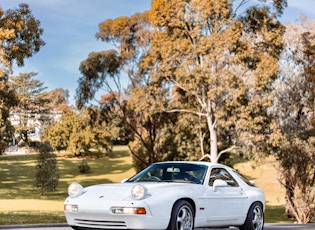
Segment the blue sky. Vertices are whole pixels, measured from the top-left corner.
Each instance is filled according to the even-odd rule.
[[[98,25],[103,21],[121,16],[130,16],[136,13],[150,9],[151,0],[23,0],[0,0],[0,7],[4,10],[17,8],[20,3],[27,3],[30,7],[34,16],[41,22],[41,27],[44,28],[43,40],[47,43],[40,51],[31,58],[27,59],[23,68],[15,68],[15,74],[33,72],[39,73],[36,78],[44,83],[48,90],[52,90],[60,87],[69,90],[70,94],[69,102],[73,105],[75,92],[78,85],[77,82],[81,75],[79,71],[79,66],[81,61],[87,58],[89,53],[93,51],[97,51],[106,50],[110,48],[103,42],[96,40],[95,35],[98,31]],[[301,13],[315,19],[315,0],[288,0],[289,7],[286,9],[282,20],[294,22]]]

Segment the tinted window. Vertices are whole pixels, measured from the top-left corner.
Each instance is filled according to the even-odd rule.
[[[211,171],[209,182],[209,186],[213,186],[214,181],[218,179],[225,181],[229,186],[233,187],[237,187],[238,185],[238,184],[235,179],[231,176],[229,172],[223,168],[213,168]]]

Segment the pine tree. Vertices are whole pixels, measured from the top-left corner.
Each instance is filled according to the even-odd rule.
[[[38,156],[36,167],[36,173],[34,181],[34,186],[39,188],[41,192],[41,196],[42,194],[43,196],[45,191],[54,191],[57,187],[59,179],[58,169],[57,164],[56,155],[52,154],[50,145],[46,143],[44,143],[40,148],[40,152]]]

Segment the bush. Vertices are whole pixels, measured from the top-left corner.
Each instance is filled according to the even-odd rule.
[[[86,160],[82,160],[79,165],[78,168],[79,168],[79,172],[82,173],[89,173],[91,170],[90,166],[89,166],[87,161]]]

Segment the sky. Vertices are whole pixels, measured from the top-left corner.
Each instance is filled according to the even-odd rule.
[[[121,16],[130,16],[136,13],[141,13],[151,8],[151,0],[0,0],[0,7],[4,10],[17,8],[20,3],[27,3],[29,6],[35,18],[39,20],[44,31],[42,38],[46,44],[41,50],[32,57],[25,60],[25,65],[21,68],[14,67],[14,74],[34,72],[37,73],[36,79],[40,80],[49,91],[58,88],[68,89],[70,93],[69,103],[75,105],[75,91],[78,86],[77,82],[81,75],[79,68],[81,62],[87,58],[90,52],[106,50],[112,48],[105,43],[96,39],[95,35],[98,31],[98,25],[102,22],[108,19],[114,19]],[[281,20],[284,22],[291,21],[293,24],[300,14],[304,14],[311,18],[315,18],[315,0],[288,0],[288,5]]]

